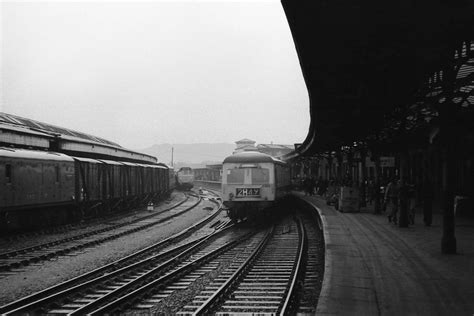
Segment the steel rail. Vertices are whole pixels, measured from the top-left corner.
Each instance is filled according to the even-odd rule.
[[[21,266],[25,266],[32,262],[39,262],[37,261],[48,259],[52,257],[65,254],[73,251],[102,243],[111,240],[116,239],[122,236],[126,235],[149,228],[153,226],[161,223],[187,212],[197,206],[203,200],[199,197],[198,201],[191,206],[179,212],[146,224],[117,233],[85,242],[79,245],[76,245],[53,251],[47,254],[42,254],[38,256],[26,259],[12,263],[2,266],[0,266],[0,270],[7,271],[10,267]],[[122,224],[118,226],[110,228],[105,231],[83,236],[81,237],[88,237],[123,227],[123,226],[132,224],[141,221],[148,219],[149,218],[141,218],[134,222]],[[154,216],[159,215],[159,214],[154,214]],[[161,214],[167,211],[159,213]],[[80,238],[74,239],[79,240]]]
[[[222,198],[218,192],[220,191],[212,189],[205,188],[203,189],[211,193],[215,196],[216,199],[218,199],[222,200]]]
[[[171,249],[165,252],[122,268],[118,269],[114,271],[84,282],[53,294],[49,296],[41,298],[38,300],[2,314],[5,315],[25,312],[25,310],[33,310],[35,314],[41,307],[55,302],[60,300],[64,297],[71,295],[75,292],[79,292],[96,284],[103,282],[137,268],[145,264],[150,264],[154,261],[156,261],[182,250],[200,241],[201,239],[196,240],[198,241],[192,241],[187,244]]]
[[[25,306],[22,306],[16,310],[12,310],[6,313],[1,313],[4,315],[23,313],[31,310],[35,313],[43,306],[54,303],[56,301],[60,300],[64,297],[70,296],[76,292],[84,291],[84,290],[100,283],[130,272],[136,271],[137,268],[144,265],[151,264],[155,261],[163,260],[165,258],[180,252],[184,250],[185,251],[203,240],[214,236],[231,227],[229,226],[219,231],[216,231],[211,234],[189,242],[183,245],[176,247],[165,252],[141,261],[119,269],[96,278],[56,293],[44,298],[40,299]],[[156,271],[168,262],[169,260],[152,270],[152,271]],[[79,311],[72,311],[71,314],[78,313],[82,313]]]
[[[108,231],[128,225],[135,223],[142,220],[154,217],[163,213],[171,210],[181,205],[186,202],[190,198],[186,195],[186,199],[177,203],[174,205],[162,211],[133,220],[127,222],[104,228],[81,234],[71,237],[61,239],[46,243],[23,248],[7,252],[0,253],[0,259],[12,258],[20,254],[28,253],[32,251],[46,248],[86,237],[96,234],[102,233]],[[1,268],[4,266],[0,266],[0,270]]]
[[[301,215],[302,220],[306,233],[307,250],[305,256],[305,264],[303,280],[301,290],[298,294],[298,303],[295,310],[293,311],[296,315],[298,313],[307,314],[315,314],[317,305],[318,298],[320,293],[322,280],[321,278],[324,273],[324,252],[320,250],[324,249],[323,242],[323,235],[319,217],[317,212],[302,212]]]
[[[107,276],[111,276],[116,271],[121,269],[129,262],[133,260],[137,257],[143,256],[160,248],[180,238],[193,231],[198,229],[217,216],[221,210],[221,204],[215,202],[218,206],[217,210],[199,222],[168,238],[119,260],[113,262],[104,266],[84,274],[67,281],[13,302],[0,307],[0,313],[5,314],[19,312],[30,309],[45,303],[44,299],[52,299],[52,296],[61,293],[66,293],[65,291],[82,284],[88,280],[94,279],[94,280],[107,273]],[[223,223],[219,228],[223,228],[227,223]],[[214,233],[219,229],[216,226]],[[195,239],[193,243],[197,242]],[[141,262],[147,259],[140,261]]]
[[[297,282],[301,277],[304,272],[304,257],[307,253],[307,239],[306,232],[305,228],[300,219],[298,219],[298,229],[300,233],[300,237],[298,251],[297,260],[294,267],[292,280],[289,288],[288,289],[285,301],[279,313],[280,316],[291,314],[294,310],[296,301],[297,291],[299,290],[296,286]]]
[[[255,232],[248,233],[239,239],[227,243],[199,258],[194,260],[187,264],[141,287],[130,292],[111,302],[106,305],[103,305],[103,300],[97,301],[94,302],[87,307],[79,311],[74,312],[73,314],[81,314],[98,315],[107,314],[111,312],[113,313],[122,306],[133,303],[137,298],[142,296],[153,289],[158,289],[162,286],[192,267],[201,265],[218,255],[222,252],[234,247],[253,236]],[[208,241],[204,239],[202,242],[185,251],[190,253]],[[175,258],[169,260],[169,262],[177,261],[186,254],[183,253]],[[126,291],[125,286],[119,290]]]
[[[196,310],[192,315],[207,315],[232,288],[248,270],[261,252],[264,248],[268,242],[273,233],[275,226],[272,226],[271,230],[268,231],[266,235],[261,242],[241,265],[223,285]]]

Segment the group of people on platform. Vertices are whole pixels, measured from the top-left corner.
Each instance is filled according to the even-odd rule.
[[[397,216],[400,208],[400,201],[406,201],[407,205],[409,224],[414,224],[416,207],[418,206],[417,202],[423,205],[424,222],[426,226],[430,226],[432,222],[431,200],[433,199],[433,190],[430,183],[426,183],[423,187],[417,184],[407,183],[403,187],[400,181],[395,177],[380,179],[380,187],[377,187],[373,179],[365,181],[360,185],[353,181],[348,177],[341,181],[334,179],[328,180],[309,176],[298,179],[293,179],[293,185],[304,191],[307,196],[319,195],[327,199],[337,199],[338,192],[335,188],[342,186],[359,186],[360,200],[364,200],[365,204],[372,205],[377,198],[381,201],[382,211],[386,213],[389,222],[397,224],[398,220]],[[360,186],[364,186],[363,191]]]
[[[307,177],[303,178],[299,186],[304,190],[306,196],[307,195],[312,196],[316,194],[322,196],[326,194],[327,189],[329,185],[329,181],[327,180],[322,179],[321,177],[317,180],[313,177]]]
[[[394,177],[387,183],[384,194],[383,205],[384,212],[387,212],[388,221],[397,224],[397,215],[402,203],[406,201],[407,205],[409,223],[414,225],[415,211],[419,201],[423,206],[423,214],[425,226],[431,226],[432,220],[432,215],[431,204],[433,197],[433,189],[429,181],[422,187],[419,185],[411,183],[407,183],[403,186],[400,180]]]

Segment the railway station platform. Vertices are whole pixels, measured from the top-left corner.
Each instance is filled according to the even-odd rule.
[[[446,255],[441,253],[442,217],[434,211],[432,227],[425,227],[420,213],[416,214],[415,223],[408,228],[401,228],[388,222],[386,214],[376,215],[370,209],[364,209],[357,213],[341,213],[332,206],[328,206],[323,198],[316,196],[307,196],[295,191],[294,195],[307,203],[303,204],[319,213],[324,229],[325,247],[325,273],[317,310],[317,315],[474,315],[474,220],[470,219],[456,218],[457,255]]]

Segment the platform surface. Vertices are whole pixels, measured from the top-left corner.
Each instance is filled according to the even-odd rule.
[[[441,253],[442,219],[440,215],[434,214],[432,227],[424,227],[421,214],[416,214],[415,223],[408,228],[402,228],[389,223],[386,214],[375,215],[369,209],[358,213],[340,213],[331,206],[327,206],[324,200],[320,197],[294,193],[299,197],[311,204],[320,214],[324,227],[325,249],[325,274],[317,310],[317,315],[474,315],[474,220],[456,218],[456,234],[458,255],[445,255]]]

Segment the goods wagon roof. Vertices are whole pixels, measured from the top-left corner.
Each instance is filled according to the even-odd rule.
[[[121,163],[128,166],[133,166],[135,167],[140,166],[136,163],[126,162],[125,161],[121,162]]]
[[[107,164],[114,165],[122,165],[124,164],[118,161],[108,160],[102,159],[98,159],[98,160]]]
[[[153,165],[139,163],[136,163],[134,164],[140,167],[142,167],[151,168],[152,166]]]
[[[241,152],[243,153],[238,153],[228,157],[224,159],[223,163],[257,163],[262,162],[279,163],[284,164],[284,162],[264,153],[256,152]]]
[[[161,162],[157,163],[157,165],[162,167],[166,169],[174,170],[175,169],[171,166],[164,163],[159,163]]]
[[[33,159],[43,160],[58,161],[73,161],[73,159],[66,155],[54,152],[35,151],[31,150],[14,149],[6,148],[0,148],[0,157],[9,157],[14,158]]]
[[[136,163],[136,165],[143,167],[150,168],[166,169],[168,169],[163,166],[155,164],[150,164]]]
[[[99,163],[103,163],[104,162],[94,159],[79,157],[72,157],[76,160],[83,162]]]

